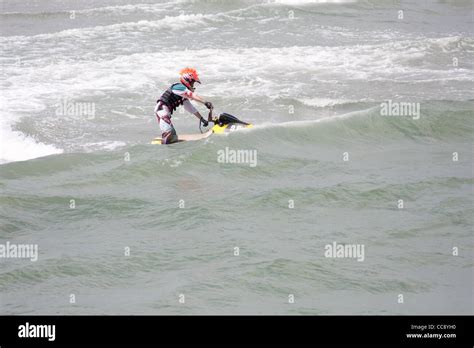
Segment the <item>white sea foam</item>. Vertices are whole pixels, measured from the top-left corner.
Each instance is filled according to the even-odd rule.
[[[359,102],[360,100],[359,101],[353,100],[340,99],[320,98],[297,98],[295,99],[299,101],[306,105],[310,106],[319,107],[326,107],[351,103]]]
[[[0,43],[7,45],[25,45],[44,40],[55,40],[69,38],[84,39],[94,39],[100,37],[109,37],[121,36],[125,32],[137,33],[142,32],[152,32],[158,29],[181,29],[196,26],[203,25],[205,19],[219,19],[214,15],[205,15],[199,14],[182,14],[178,16],[168,16],[154,21],[146,20],[142,20],[135,22],[126,22],[115,24],[82,28],[78,28],[63,30],[58,32],[34,35],[32,36],[14,36],[0,37]]]
[[[189,0],[176,0],[170,2],[151,4],[146,3],[136,4],[132,4],[112,6],[108,6],[98,7],[76,11],[78,15],[79,14],[94,14],[101,13],[125,15],[131,12],[159,13],[167,10],[171,7],[175,7],[179,3],[184,3]]]
[[[21,108],[25,100],[36,98],[43,100],[47,96],[59,98],[86,96],[92,93],[135,90],[154,85],[159,81],[158,87],[163,87],[176,78],[176,73],[182,66],[191,65],[199,69],[204,82],[200,89],[209,95],[236,96],[245,92],[246,96],[259,95],[272,96],[286,90],[300,97],[299,90],[319,81],[363,79],[409,80],[414,82],[428,78],[432,80],[461,79],[472,78],[472,71],[450,67],[435,70],[418,65],[410,66],[406,61],[411,56],[415,59],[428,55],[427,50],[450,46],[453,53],[457,52],[455,43],[458,38],[444,38],[382,44],[332,47],[301,46],[278,48],[211,49],[173,51],[135,54],[119,56],[113,59],[92,60],[56,62],[23,68],[5,66],[4,72],[9,76],[6,80],[11,86],[6,93],[10,105]],[[302,100],[310,105],[319,106],[333,105],[334,101],[312,98]],[[297,73],[308,77],[296,85],[293,76]],[[275,70],[279,76],[278,90],[275,90]],[[473,45],[466,41],[463,45]],[[218,81],[218,85],[209,83]]]
[[[277,3],[289,5],[298,5],[317,4],[334,4],[353,3],[358,1],[356,0],[271,0],[268,2],[273,3]]]
[[[128,55],[119,55],[112,59],[98,59],[93,53],[81,60],[46,61],[44,57],[31,57],[25,66],[4,65],[2,73],[6,89],[2,90],[3,97],[7,102],[1,108],[10,116],[2,118],[2,161],[21,160],[63,151],[52,145],[43,144],[11,129],[21,117],[51,106],[63,99],[73,99],[88,102],[103,95],[134,91],[150,94],[150,114],[157,89],[162,89],[175,80],[177,71],[185,65],[195,66],[200,72],[203,85],[199,87],[199,92],[210,98],[244,98],[261,97],[271,101],[287,97],[297,99],[309,106],[324,107],[360,100],[321,96],[312,97],[313,86],[332,80],[341,83],[353,81],[409,81],[413,83],[429,79],[430,83],[449,80],[469,81],[474,78],[472,70],[446,66],[440,69],[424,65],[432,59],[438,59],[438,52],[446,51],[454,55],[459,55],[465,50],[473,50],[474,40],[455,36],[435,39],[421,39],[351,46],[335,46],[331,47],[311,46],[277,47],[273,48],[259,47],[228,49],[171,50],[139,53]],[[410,59],[422,60],[420,64],[410,65]],[[113,111],[120,114],[120,108],[114,107]],[[197,16],[195,20],[201,20],[204,16]],[[294,76],[305,76],[303,80]],[[78,32],[86,29],[72,29]]]
[[[291,127],[302,128],[306,127],[320,123],[332,122],[343,119],[365,115],[371,112],[378,110],[379,106],[369,108],[350,112],[342,114],[331,116],[322,117],[317,119],[309,120],[299,120],[283,122],[276,123],[272,122],[267,122],[261,123],[249,129],[245,129],[245,131],[249,131],[262,129],[273,128],[282,128]]]
[[[0,164],[15,161],[22,161],[54,154],[62,153],[64,151],[54,146],[55,145],[41,143],[33,138],[11,128],[14,123],[14,117],[3,110],[0,117]],[[4,106],[1,102],[0,105]]]
[[[92,142],[82,145],[82,148],[87,152],[93,152],[99,150],[113,151],[114,150],[121,147],[126,146],[126,143],[122,141],[102,141],[100,142]]]
[[[186,0],[181,1],[177,0],[175,1],[166,3],[150,4],[143,3],[141,4],[132,4],[112,6],[95,7],[82,9],[75,9],[72,6],[70,10],[52,10],[44,9],[43,11],[39,12],[33,10],[26,12],[2,12],[0,15],[5,16],[35,16],[60,15],[64,14],[68,16],[70,15],[72,10],[74,10],[75,15],[92,15],[96,14],[101,15],[105,13],[109,15],[111,14],[124,15],[133,12],[158,13],[167,10],[170,6],[174,6],[180,2],[186,2]]]

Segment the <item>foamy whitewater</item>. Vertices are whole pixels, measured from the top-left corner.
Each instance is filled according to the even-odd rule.
[[[473,314],[473,169],[472,162],[474,51],[473,1],[429,1],[407,2],[306,0],[232,1],[181,0],[132,2],[123,0],[25,1],[2,0],[0,11],[1,84],[0,109],[0,244],[38,245],[38,260],[0,257],[0,313],[14,314]],[[156,99],[177,77],[177,72],[186,65],[197,68],[202,80],[196,91],[214,103],[217,112],[227,112],[255,125],[254,129],[166,147],[149,144],[160,133],[153,112]],[[178,111],[173,118],[178,134],[199,133],[196,117]],[[325,255],[326,245],[358,245],[365,255]],[[252,155],[252,163],[228,157],[239,152]],[[180,293],[186,295],[186,304],[178,303]]]

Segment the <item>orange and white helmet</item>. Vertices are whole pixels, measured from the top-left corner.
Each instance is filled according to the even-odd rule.
[[[188,89],[193,90],[194,90],[193,84],[196,82],[201,83],[199,79],[197,71],[193,68],[184,68],[179,72],[180,76],[180,80]]]

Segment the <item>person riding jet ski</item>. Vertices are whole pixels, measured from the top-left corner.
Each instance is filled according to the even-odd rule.
[[[208,121],[203,118],[199,112],[189,100],[193,100],[203,104],[210,110],[213,108],[212,103],[205,100],[194,92],[195,90],[194,84],[197,83],[201,84],[197,71],[192,68],[184,68],[179,73],[181,82],[172,84],[161,96],[157,101],[154,111],[157,117],[160,129],[162,133],[162,144],[170,144],[178,141],[178,136],[174,127],[171,121],[171,117],[173,113],[179,106],[183,105],[185,110],[195,115],[200,121],[204,127],[208,127]]]

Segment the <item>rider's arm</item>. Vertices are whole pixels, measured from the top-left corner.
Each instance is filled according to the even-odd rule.
[[[196,109],[188,99],[186,99],[183,101],[183,105],[186,111],[194,115],[199,119],[202,117],[198,110]]]
[[[203,98],[198,95],[194,93],[193,93],[191,98],[190,99],[194,100],[203,104],[207,103],[206,102]]]
[[[193,92],[188,89],[187,89],[183,92],[182,96],[188,99],[196,101],[200,103],[205,104],[207,103],[202,97]]]
[[[203,98],[199,96],[183,86],[184,85],[177,85],[175,89],[172,89],[172,92],[184,98],[185,100],[184,99],[183,105],[187,111],[193,114],[199,119],[203,119],[202,115],[195,108],[189,100],[195,100],[201,103],[206,104],[206,103]]]
[[[213,108],[212,103],[208,102],[207,102],[201,97],[193,93],[193,97],[192,99],[197,101],[203,104],[210,110],[211,110],[208,117],[208,121],[210,122],[212,118],[212,110]],[[198,113],[200,112],[197,112],[196,117],[200,118],[201,120],[202,116]]]
[[[194,100],[200,103],[205,104],[206,102],[202,97],[193,92],[188,89],[183,85],[178,85],[171,91],[175,94],[187,99]]]

